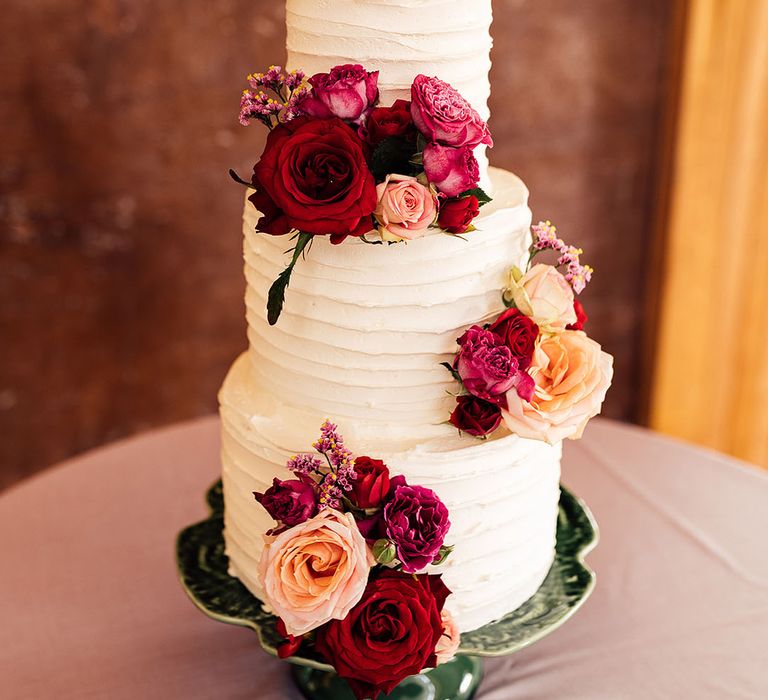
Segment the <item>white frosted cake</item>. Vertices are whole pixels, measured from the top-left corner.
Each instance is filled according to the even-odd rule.
[[[467,327],[492,320],[506,309],[500,293],[512,264],[523,268],[529,255],[531,215],[526,187],[514,174],[487,166],[482,145],[477,148],[481,183],[494,197],[474,223],[477,230],[461,238],[435,231],[398,245],[370,245],[354,237],[337,246],[319,235],[291,278],[289,299],[277,325],[269,326],[264,312],[269,286],[288,262],[286,238],[256,232],[259,213],[247,202],[244,219],[246,292],[249,350],[236,360],[220,392],[226,551],[231,570],[258,598],[265,599],[257,576],[266,532],[273,524],[267,511],[254,505],[252,492],[264,492],[285,470],[286,459],[311,445],[324,418],[331,417],[357,453],[377,455],[394,472],[435,491],[450,511],[451,525],[445,544],[455,546],[449,559],[438,568],[452,594],[446,603],[462,633],[487,624],[521,605],[540,585],[553,561],[560,472],[560,444],[522,438],[503,428],[484,441],[460,432],[446,421],[455,402],[456,383],[440,363],[453,361],[457,339]],[[381,103],[409,97],[409,86],[417,74],[436,75],[459,90],[484,118],[487,114],[491,0],[287,0],[287,64],[312,74],[342,63],[359,63],[379,72]]]

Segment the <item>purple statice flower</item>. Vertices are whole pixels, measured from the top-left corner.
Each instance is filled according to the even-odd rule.
[[[316,474],[320,473],[324,465],[322,461],[317,457],[313,455],[304,453],[300,453],[290,458],[285,466],[291,471],[298,474],[307,475]]]
[[[550,249],[560,252],[564,250],[566,245],[562,239],[557,238],[556,233],[556,227],[548,220],[546,221],[541,221],[531,227],[533,239],[532,250],[539,251]]]
[[[239,120],[241,124],[246,125],[253,119],[260,121],[270,128],[293,119],[301,114],[299,104],[308,97],[312,88],[306,80],[303,71],[298,70],[285,74],[281,66],[271,66],[266,72],[253,73],[247,76],[247,80],[252,90],[245,90],[241,98]]]
[[[354,469],[354,454],[345,447],[343,438],[338,432],[338,427],[327,419],[321,427],[321,436],[313,445],[314,449],[325,456],[331,468],[334,479],[334,485],[343,491],[349,491],[356,476]]]
[[[565,279],[570,283],[575,294],[580,294],[591,280],[593,269],[587,265],[582,265],[577,261],[569,264],[566,272],[564,275]]]
[[[240,104],[239,122],[244,125],[247,125],[251,119],[257,119],[270,126],[273,116],[279,115],[284,108],[284,105],[278,102],[262,91],[255,93],[247,90],[242,93]]]
[[[557,266],[565,266],[580,262],[579,261],[579,257],[583,252],[583,250],[569,244],[562,252],[557,261]]]
[[[391,481],[391,498],[384,508],[383,514],[386,537],[394,543],[397,555],[405,573],[414,573],[420,571],[437,559],[450,525],[448,510],[435,492],[425,487],[408,485],[403,476],[396,476]]]
[[[318,509],[331,508],[339,509],[341,506],[341,500],[343,496],[343,490],[339,484],[337,475],[334,471],[325,475],[318,488]]]
[[[286,88],[293,90],[301,86],[305,82],[306,75],[303,70],[297,69],[289,72],[285,77],[284,83]]]

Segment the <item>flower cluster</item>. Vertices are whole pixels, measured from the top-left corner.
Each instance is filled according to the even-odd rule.
[[[539,252],[549,249],[555,251],[558,255],[556,265],[565,269],[564,278],[571,286],[575,294],[580,294],[591,280],[593,270],[590,266],[581,264],[580,259],[583,250],[567,244],[556,235],[556,227],[549,221],[540,221],[539,223],[531,227],[533,242],[530,248],[530,254],[529,263]]]
[[[390,692],[403,678],[451,659],[459,645],[459,632],[444,603],[450,593],[439,574],[425,574],[426,567],[443,562],[452,549],[443,543],[450,527],[448,509],[433,490],[408,483],[402,475],[392,476],[383,461],[366,456],[353,456],[334,424],[326,420],[313,447],[322,457],[301,453],[288,460],[286,467],[294,472],[294,480],[275,479],[266,492],[253,494],[277,524],[268,531],[258,573],[266,603],[278,617],[276,630],[284,640],[277,652],[283,658],[296,654],[304,643],[311,644],[345,678],[359,700]]]
[[[293,267],[309,246],[314,236],[328,236],[333,244],[352,236],[369,243],[395,243],[419,238],[432,229],[455,235],[471,232],[481,206],[491,200],[478,186],[480,174],[474,151],[479,145],[493,146],[487,124],[453,87],[437,78],[418,75],[412,83],[410,100],[397,100],[390,106],[379,106],[378,74],[355,64],[345,64],[307,78],[301,70],[285,74],[279,66],[247,77],[251,88],[243,93],[239,118],[242,125],[257,119],[271,130],[263,153],[248,183],[232,173],[233,178],[255,190],[249,198],[261,215],[256,230],[273,235],[296,235],[291,262],[269,290],[267,308],[270,325],[278,320]],[[377,233],[380,240],[369,240],[365,235]]]
[[[496,431],[502,423],[518,436],[554,443],[565,438],[579,438],[589,420],[599,412],[613,375],[612,358],[582,331],[587,318],[583,306],[575,297],[589,280],[592,269],[579,263],[580,249],[567,245],[557,237],[555,227],[547,220],[532,227],[533,240],[526,272],[513,266],[503,297],[507,309],[493,322],[484,326],[472,326],[457,340],[459,348],[452,363],[444,363],[462,387],[449,421],[460,430],[476,437],[484,437]],[[559,255],[556,265],[531,264],[533,257],[542,250],[555,250]],[[557,269],[565,267],[564,275]]]
[[[300,69],[285,74],[280,66],[272,66],[264,73],[255,73],[246,77],[252,90],[244,90],[240,101],[239,123],[247,126],[252,119],[260,121],[270,128],[293,119],[299,114],[298,105],[306,99],[311,90],[311,85],[305,81],[305,75]]]

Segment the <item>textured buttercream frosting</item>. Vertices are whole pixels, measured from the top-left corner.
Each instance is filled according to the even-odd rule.
[[[421,74],[438,77],[455,87],[484,119],[488,119],[489,81],[492,9],[490,0],[286,0],[287,67],[304,69],[309,75],[326,71],[338,64],[359,63],[370,71],[379,71],[380,104],[389,105],[399,98],[410,99],[410,86],[415,76]],[[476,149],[483,185],[488,186],[485,146]]]
[[[372,245],[351,239],[336,247],[320,237],[296,268],[278,324],[270,328],[265,319],[266,291],[286,262],[287,238],[254,233],[258,214],[248,202],[245,212],[245,262],[250,349],[234,365],[220,394],[223,429],[223,475],[225,502],[225,538],[232,572],[259,597],[262,593],[256,574],[265,531],[272,526],[269,516],[254,500],[251,492],[266,490],[275,476],[288,477],[284,462],[294,453],[309,449],[324,418],[332,417],[355,453],[385,459],[392,472],[435,490],[448,506],[452,523],[447,542],[456,546],[444,567],[446,582],[453,591],[449,604],[462,631],[490,622],[525,601],[542,581],[552,561],[558,495],[560,448],[506,434],[502,429],[488,441],[460,435],[447,421],[457,386],[440,362],[452,359],[458,335],[468,326],[497,316],[504,308],[500,291],[511,263],[521,264],[528,252],[530,216],[525,185],[511,173],[491,169],[497,196],[476,221],[477,230],[461,238],[434,232],[414,241],[392,245]]]

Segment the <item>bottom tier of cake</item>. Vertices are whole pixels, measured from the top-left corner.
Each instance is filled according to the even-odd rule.
[[[459,435],[447,425],[445,437],[409,444],[406,440],[393,445],[347,420],[338,424],[350,450],[384,460],[393,474],[403,474],[410,482],[432,488],[449,508],[451,527],[445,542],[456,547],[443,567],[430,567],[430,573],[442,570],[446,584],[453,592],[447,603],[462,633],[487,624],[519,606],[538,589],[553,561],[559,488],[561,448],[508,435],[483,441]],[[222,475],[225,505],[225,539],[231,574],[239,578],[254,595],[263,599],[257,573],[266,531],[275,524],[255,500],[251,492],[267,490],[274,477],[290,478],[284,462],[297,452],[310,450],[325,417],[283,405],[263,390],[251,369],[250,358],[246,353],[235,362],[220,392],[222,427]]]

